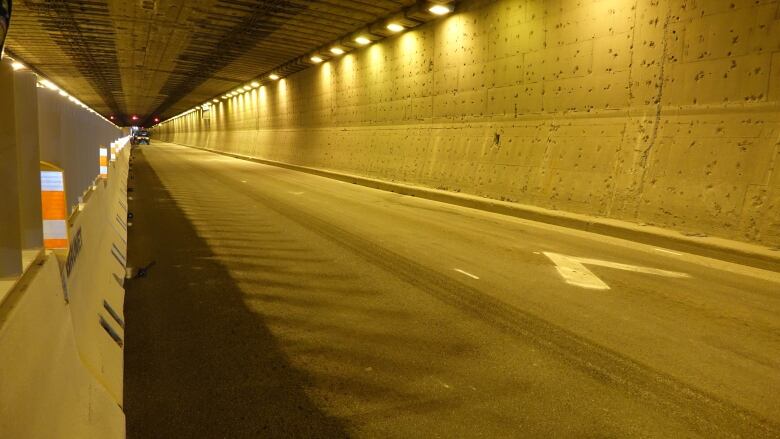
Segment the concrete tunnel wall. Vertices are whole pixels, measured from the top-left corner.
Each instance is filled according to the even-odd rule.
[[[306,166],[317,167],[540,206],[773,245],[780,245],[780,76],[780,3],[776,1],[655,0],[501,1],[460,1],[457,13],[215,105],[210,112],[195,112],[157,126],[155,136],[161,140]]]

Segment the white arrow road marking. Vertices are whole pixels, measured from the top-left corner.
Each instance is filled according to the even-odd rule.
[[[550,252],[544,252],[542,253],[556,264],[556,269],[568,284],[590,289],[606,290],[611,288],[583,265],[587,264],[612,268],[623,270],[674,278],[686,278],[690,276],[684,273],[630,265],[594,259],[574,257]]]

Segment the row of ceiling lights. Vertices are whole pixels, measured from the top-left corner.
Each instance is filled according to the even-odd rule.
[[[112,120],[107,119],[102,115],[73,96],[52,82],[36,72],[33,72],[36,74],[38,81],[38,87],[45,88],[57,92],[61,96],[68,99],[69,101],[98,116],[110,123],[114,124],[116,126],[113,121],[113,115],[111,118]],[[27,66],[21,62],[10,57],[8,57],[11,62],[12,70],[17,71],[27,69]]]
[[[244,93],[253,89],[258,88],[262,85],[257,79],[248,84],[231,91],[195,107],[171,118],[169,120],[177,119],[199,109],[208,109],[212,103],[219,103],[221,99],[226,100]],[[453,9],[452,5],[444,3],[432,3],[426,10],[435,16],[443,16],[452,13]],[[408,28],[398,21],[390,21],[384,26],[388,31],[394,34],[400,33]],[[358,46],[366,46],[370,44],[375,40],[370,39],[368,35],[363,34],[359,34],[352,39]],[[338,44],[330,47],[329,51],[332,55],[337,56],[343,55],[348,50],[342,45]],[[325,61],[324,55],[317,52],[309,57],[309,61],[315,64],[321,63]],[[271,73],[265,76],[266,80],[275,81],[281,79],[280,73]],[[154,118],[155,123],[159,123],[159,118]]]

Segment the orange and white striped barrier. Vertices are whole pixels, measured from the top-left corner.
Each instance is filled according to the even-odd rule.
[[[63,170],[53,165],[41,162],[41,194],[43,227],[44,247],[47,249],[61,249],[68,248],[67,219],[67,208],[64,183],[64,174]]]
[[[100,155],[99,160],[100,170],[99,177],[106,178],[108,174],[108,148],[100,148]]]

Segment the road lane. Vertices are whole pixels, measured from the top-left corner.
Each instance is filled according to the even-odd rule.
[[[777,274],[690,256],[658,251],[651,247],[380,191],[177,146],[156,143],[137,152],[136,218],[130,245],[131,264],[157,258],[156,272],[129,284],[127,307],[128,430],[144,438],[142,424],[161,426],[159,407],[169,404],[165,376],[150,382],[139,371],[162,363],[197,375],[185,354],[210,349],[208,333],[183,343],[176,335],[194,323],[152,326],[145,319],[165,320],[158,302],[192,306],[192,298],[205,294],[212,311],[230,316],[240,311],[247,332],[256,324],[266,336],[253,347],[271,343],[277,353],[271,357],[297,373],[275,377],[298,391],[292,396],[315,412],[310,427],[326,436],[417,436],[422,435],[511,436],[522,430],[529,434],[687,436],[778,435],[778,313]],[[599,266],[587,266],[610,290],[589,290],[566,284],[545,252],[686,273],[690,278],[669,278]],[[266,420],[233,418],[226,406],[218,415],[196,418],[237,438]],[[240,371],[211,371],[235,386],[265,372],[250,362]],[[195,249],[177,251],[162,243],[185,229]],[[149,351],[142,342],[174,337],[186,346]],[[214,271],[213,276],[183,286],[168,278],[182,274],[197,277],[199,269]],[[260,404],[255,395],[276,395],[265,386],[252,387],[239,405]],[[194,406],[179,410],[177,425],[197,426]],[[205,319],[221,333],[233,334],[203,310],[189,309],[193,318]],[[283,429],[304,422],[285,411],[271,427]],[[225,391],[218,381],[202,387],[204,392]],[[226,355],[250,354],[252,346],[243,346]],[[230,300],[220,304],[220,292],[230,291]],[[243,423],[240,430],[230,431],[230,423]],[[212,368],[224,367],[217,359]]]

